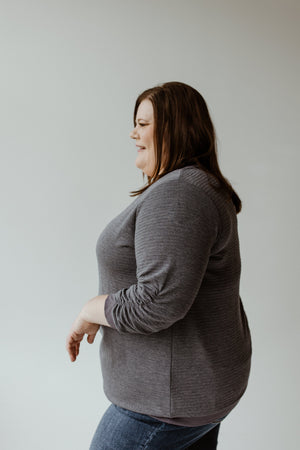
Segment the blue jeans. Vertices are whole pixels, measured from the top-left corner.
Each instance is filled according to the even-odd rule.
[[[217,422],[195,427],[190,427],[174,425],[166,423],[152,417],[125,409],[113,404],[111,404],[102,417],[93,437],[89,450],[158,450],[163,449],[175,450],[192,449],[215,450],[217,447],[217,440],[220,424],[224,417]]]

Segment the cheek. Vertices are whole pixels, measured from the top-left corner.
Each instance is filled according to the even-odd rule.
[[[149,145],[151,142],[151,137],[150,133],[146,133],[144,137],[144,139],[148,146],[149,146]]]
[[[153,134],[153,130],[151,129],[147,129],[149,130],[146,130],[145,134],[145,138],[150,145],[151,143],[151,147],[153,147],[153,139],[154,141]]]

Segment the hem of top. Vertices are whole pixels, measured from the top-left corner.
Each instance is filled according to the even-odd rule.
[[[237,405],[240,401],[241,397],[239,399],[229,406],[220,410],[216,413],[208,415],[202,416],[193,416],[189,417],[185,416],[171,417],[160,416],[148,415],[157,420],[174,425],[185,426],[193,427],[205,425],[209,423],[217,423],[224,419]]]

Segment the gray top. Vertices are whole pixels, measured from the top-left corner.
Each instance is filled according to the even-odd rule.
[[[224,193],[217,193],[208,182],[209,177],[216,184],[214,177],[193,166],[187,166],[166,174],[135,199],[104,228],[97,241],[96,250],[99,272],[99,294],[109,294],[105,304],[105,314],[108,322],[113,328],[101,326],[100,355],[104,392],[110,401],[121,407],[177,424],[194,426],[216,421],[230,412],[238,402],[247,387],[250,370],[252,347],[248,322],[239,293],[241,266],[236,212],[232,201],[227,199]]]

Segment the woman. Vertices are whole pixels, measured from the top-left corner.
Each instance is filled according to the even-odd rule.
[[[81,341],[86,333],[88,342],[92,343],[99,328],[102,335],[100,353],[104,391],[111,404],[103,416],[92,439],[90,450],[180,449],[193,448],[209,450],[216,449],[220,423],[238,403],[246,389],[250,371],[252,347],[248,323],[239,293],[241,265],[236,214],[241,211],[241,201],[229,182],[223,177],[218,164],[214,128],[204,99],[197,90],[181,82],[168,82],[143,92],[137,99],[134,111],[134,129],[130,135],[136,142],[137,149],[136,166],[147,176],[148,182],[144,187],[131,193],[136,199],[106,226],[98,239],[96,249],[100,279],[99,295],[88,301],[71,327],[66,346],[72,362],[78,355]]]

